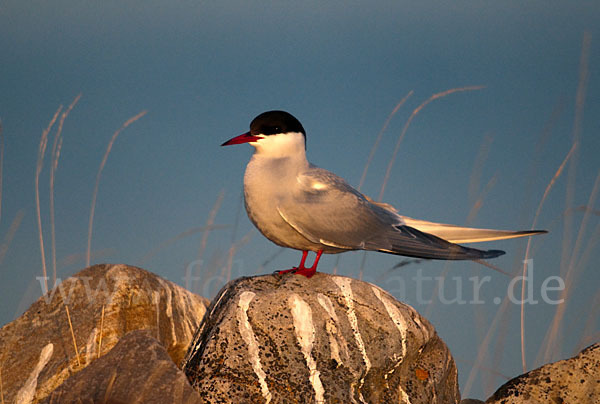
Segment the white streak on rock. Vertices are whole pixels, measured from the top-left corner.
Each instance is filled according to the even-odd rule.
[[[428,341],[431,337],[428,329],[420,320],[420,315],[413,309],[414,314],[413,318],[418,327],[421,331],[423,338],[423,342]]]
[[[354,304],[353,295],[351,287],[351,279],[343,277],[334,277],[334,281],[340,289],[344,297],[347,309],[347,314],[355,339],[364,361],[366,369],[365,375],[371,369],[371,363],[368,357],[362,337],[359,331],[357,317],[354,308]]]
[[[372,290],[374,294],[383,304],[388,314],[400,332],[402,347],[402,355],[392,369],[385,374],[384,378],[387,380],[388,376],[393,373],[402,362],[407,352],[407,331],[409,326],[404,316],[396,306],[386,296],[382,295],[380,290],[377,286],[372,286]],[[403,402],[410,404],[411,403],[409,397],[401,385],[398,386]]]
[[[329,298],[322,294],[318,294],[318,302],[328,314],[330,318],[329,321],[326,321],[326,330],[328,334],[331,353],[331,358],[336,361],[338,368],[343,362],[340,356],[340,348],[337,341],[338,338],[344,338],[338,332],[336,324],[338,323],[338,319],[332,304]],[[345,351],[345,347],[343,344],[341,348]],[[347,359],[348,354],[344,351]]]
[[[399,385],[400,395],[401,393],[401,398],[402,402],[408,404],[412,404],[409,397],[406,392],[402,389],[401,385]],[[434,402],[436,401],[431,401]]]
[[[207,308],[203,303],[193,299],[191,293],[180,287],[175,284],[173,291],[174,294],[175,308],[180,313],[194,313],[183,317],[185,321],[181,321],[182,315],[179,316],[179,324],[182,325],[182,332],[184,333],[183,340],[187,341],[191,341],[195,332],[198,328],[203,316],[206,312]]]
[[[130,302],[134,295],[128,294],[124,291],[131,291],[130,293],[135,293],[135,290],[131,290],[133,285],[135,285],[134,280],[130,278],[129,274],[127,272],[127,267],[124,265],[118,264],[120,265],[114,265],[105,273],[105,279],[113,279],[113,286],[111,290],[107,285],[106,287],[110,294],[106,299],[107,310],[111,305],[120,306],[124,306],[128,301]],[[109,311],[118,311],[110,309]]]
[[[89,364],[93,360],[97,345],[96,342],[98,332],[98,328],[93,328],[93,329],[88,338],[86,345],[85,353],[86,357],[86,364]]]
[[[402,348],[402,358],[401,360],[405,357],[407,349],[407,333],[408,325],[403,315],[395,305],[386,297],[381,294],[380,289],[372,285],[372,290],[375,295],[383,304],[389,316],[392,320],[396,326],[399,331],[401,336]]]
[[[164,294],[166,298],[166,308],[165,313],[169,320],[171,328],[171,345],[177,345],[177,336],[175,328],[175,323],[173,317],[173,302],[172,289],[168,283],[159,278],[158,280],[161,286],[164,291]]]
[[[338,367],[343,363],[340,355],[340,350],[345,360],[349,361],[350,357],[348,351],[348,345],[342,333],[338,329],[339,321],[333,305],[329,297],[319,293],[318,298],[319,303],[323,307],[330,317],[330,320],[326,322],[326,331],[328,332],[331,349],[331,357],[338,362]],[[356,403],[352,393],[350,396],[352,403]],[[351,392],[354,390],[351,386]],[[351,371],[352,367],[350,367]]]
[[[318,300],[320,304],[326,311],[331,318],[337,323],[338,321],[337,315],[335,312],[333,305],[331,301],[327,296],[320,293],[318,295]]]
[[[161,311],[160,306],[160,293],[157,291],[153,291],[152,294],[152,302],[156,307],[156,339],[160,341],[161,341],[160,332],[160,315]]]
[[[202,323],[202,319],[201,317],[199,328],[195,331],[194,336],[190,344],[190,348],[187,353],[183,363],[183,367],[187,366],[189,358],[191,358],[196,355],[201,346],[198,340],[202,334],[207,323]],[[204,314],[207,318],[213,315],[223,297],[227,294],[227,288],[221,292],[221,293],[215,303],[210,305],[206,310]],[[212,305],[212,309],[209,313],[208,310]]]
[[[238,313],[239,331],[248,348],[249,359],[253,369],[259,380],[262,395],[265,399],[267,404],[271,401],[272,396],[266,383],[266,375],[261,366],[259,355],[259,349],[257,340],[250,323],[247,314],[250,304],[256,293],[245,291],[240,294],[238,305],[239,307]]]
[[[354,304],[353,295],[351,287],[351,279],[343,277],[334,277],[333,280],[341,291],[345,301],[347,309],[347,314],[355,339],[356,343],[363,358],[366,370],[359,382],[359,398],[364,404],[365,401],[360,390],[364,384],[364,380],[366,376],[371,368],[371,363],[368,357],[362,337],[359,331],[357,317],[354,308]]]
[[[53,353],[53,343],[48,343],[42,350],[37,364],[32,371],[24,386],[20,389],[15,398],[15,404],[30,404],[34,398],[37,386],[39,375],[50,359]]]
[[[220,295],[214,305],[212,311],[211,309],[210,315],[212,315],[218,306],[223,297],[226,295],[227,291],[228,290],[224,290]]]
[[[324,388],[320,379],[320,373],[316,366],[316,362],[312,355],[312,349],[315,337],[315,329],[312,320],[312,311],[309,305],[297,295],[293,294],[288,300],[288,304],[291,310],[295,330],[297,339],[300,346],[309,370],[309,379],[315,392],[315,403],[324,403]]]

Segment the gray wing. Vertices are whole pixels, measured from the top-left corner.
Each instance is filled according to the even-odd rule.
[[[401,216],[383,207],[370,202],[366,197],[346,183],[343,179],[326,170],[312,166],[309,170],[297,178],[297,183],[286,197],[280,200],[277,208],[282,218],[291,226],[310,241],[342,249],[358,249],[378,251],[412,257],[453,260],[491,258],[501,255],[503,251],[495,250],[485,251],[469,248],[454,244],[433,235],[422,232],[405,224]]]

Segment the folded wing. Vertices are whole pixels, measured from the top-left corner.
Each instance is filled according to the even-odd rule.
[[[298,178],[298,183],[289,196],[281,199],[277,207],[279,214],[288,224],[310,241],[339,249],[363,249],[421,258],[453,260],[492,258],[503,254],[503,251],[496,250],[484,251],[458,245],[443,239],[435,234],[429,234],[406,223],[403,217],[382,205],[373,203],[349,185],[341,178],[323,169],[314,167],[305,174]]]

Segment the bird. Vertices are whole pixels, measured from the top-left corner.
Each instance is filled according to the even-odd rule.
[[[415,219],[401,215],[392,205],[375,201],[354,188],[338,175],[309,163],[306,154],[306,132],[299,120],[289,113],[281,110],[272,110],[260,114],[251,121],[249,131],[224,142],[221,147],[247,143],[255,148],[244,174],[244,202],[249,219],[266,238],[280,246],[302,251],[301,263],[296,267],[275,272],[280,274],[293,273],[311,278],[315,273],[322,254],[334,254],[356,250],[374,251],[417,258],[444,260],[477,260],[494,258],[506,253],[500,250],[481,250],[457,244],[507,239],[545,233],[545,230],[532,230],[516,231],[470,228]],[[313,265],[308,268],[306,261],[309,251],[317,253]]]

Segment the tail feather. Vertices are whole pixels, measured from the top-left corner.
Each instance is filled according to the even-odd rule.
[[[431,234],[425,233],[406,225],[395,225],[391,231],[381,234],[377,237],[367,241],[364,246],[365,249],[418,258],[448,260],[474,260],[494,258],[504,254],[504,251],[498,250],[480,250],[452,243]]]
[[[402,216],[406,225],[417,229],[422,232],[432,234],[438,237],[453,243],[466,243],[481,242],[508,239],[547,233],[545,230],[531,230],[515,231],[490,229],[470,228],[447,224],[425,221]]]

